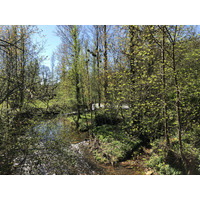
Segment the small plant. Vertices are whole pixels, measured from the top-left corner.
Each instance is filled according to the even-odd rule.
[[[181,175],[182,173],[182,172],[172,167],[168,164],[165,161],[165,159],[163,155],[161,155],[153,154],[150,159],[151,160],[147,161],[147,167],[153,168],[156,172],[157,171],[159,175]]]
[[[114,164],[115,163],[123,160],[132,155],[133,155],[133,151],[135,151],[139,148],[141,141],[137,138],[135,138],[129,135],[123,130],[120,129],[118,125],[103,125],[94,128],[93,131],[100,144],[98,150],[95,150],[95,153],[96,159],[100,160],[106,163],[110,163]]]
[[[104,138],[104,139],[100,141],[101,147],[99,150],[94,152],[97,160],[99,160],[99,161],[113,164],[125,158],[127,150],[131,149],[130,148],[130,146],[127,146],[119,141],[111,139],[112,138]]]

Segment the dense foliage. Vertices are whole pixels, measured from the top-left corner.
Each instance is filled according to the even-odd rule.
[[[200,68],[199,59],[200,37],[196,26],[161,25],[135,26],[117,26],[97,25],[93,26],[59,25],[56,32],[62,42],[57,51],[52,57],[52,66],[51,70],[42,65],[43,58],[39,56],[39,46],[32,41],[32,35],[39,31],[36,26],[0,26],[0,105],[1,110],[0,119],[2,132],[0,140],[2,161],[4,165],[11,165],[15,150],[22,147],[14,145],[14,139],[18,138],[15,127],[22,119],[49,113],[72,113],[71,119],[79,130],[89,130],[92,137],[99,140],[100,147],[93,151],[99,161],[115,163],[142,150],[141,146],[152,149],[150,159],[147,165],[161,174],[194,174],[199,173],[200,160],[199,156],[200,146],[199,139],[200,129],[199,104]],[[55,58],[58,63],[55,65]]]

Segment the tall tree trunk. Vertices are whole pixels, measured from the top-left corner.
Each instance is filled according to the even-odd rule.
[[[165,75],[166,77],[165,72],[165,37],[164,26],[162,26],[162,32],[163,36],[162,45],[162,73],[163,89],[163,101],[164,107],[163,105],[164,119],[164,127],[165,133],[166,145],[169,146],[170,144],[168,133],[168,127],[167,112],[166,96],[166,84]]]
[[[98,100],[99,108],[101,103],[101,98],[100,83],[100,63],[99,48],[99,32],[100,34],[99,26],[97,26],[95,27],[96,31],[96,46],[97,60],[97,69],[98,83],[97,90],[98,96]]]
[[[133,102],[134,92],[135,78],[134,80],[135,74],[135,69],[134,64],[135,60],[134,47],[134,33],[135,35],[134,26],[132,25],[130,25],[129,28],[130,41],[129,50],[130,54],[129,52],[130,68],[130,70],[131,76],[130,76],[132,88],[131,89],[131,105],[132,109],[134,107]],[[133,128],[134,124],[134,110],[132,110],[131,115],[132,121],[131,125]]]
[[[188,170],[187,161],[185,157],[183,152],[182,137],[182,133],[181,120],[180,103],[180,91],[178,81],[178,76],[176,66],[175,49],[176,39],[177,25],[175,29],[174,39],[172,45],[172,60],[173,64],[174,78],[175,85],[176,91],[176,104],[177,120],[177,132],[179,143],[179,148],[181,156],[186,172],[188,173]]]
[[[25,79],[25,46],[24,31],[22,26],[21,29],[21,47],[22,51],[21,60],[21,75],[20,80],[21,78],[20,83],[21,81],[20,94],[20,113],[21,111],[23,106],[24,100],[24,95]]]
[[[129,55],[130,59],[129,57],[130,61],[130,65],[131,77],[131,81],[134,86],[135,82],[134,77],[135,73],[134,62],[135,61],[134,48],[134,33],[135,35],[134,30],[134,26],[130,25],[129,27],[130,41],[130,47],[129,45],[130,53],[130,57]]]
[[[79,46],[78,42],[77,29],[74,25],[74,31],[73,35],[74,39],[74,43],[75,59],[74,65],[75,71],[75,76],[76,92],[77,108],[77,116],[76,125],[77,129],[79,126],[80,112],[81,100],[80,102],[81,97],[80,92],[79,77],[78,62],[79,58],[78,49],[78,44]]]
[[[85,65],[86,63],[87,78],[87,89],[88,99],[87,104],[88,110],[92,111],[91,110],[90,106],[91,102],[91,95],[90,91],[91,93],[90,83],[90,79],[89,64],[89,60],[88,53],[86,50],[86,61]],[[86,43],[85,48],[87,51],[88,47],[88,43]]]
[[[105,47],[104,56],[104,76],[105,80],[104,85],[104,90],[105,102],[105,106],[108,100],[108,95],[107,91],[108,83],[108,73],[107,58],[107,28],[105,24],[104,26],[104,49]]]
[[[79,81],[79,77],[77,72],[76,74],[76,93],[77,107],[77,119],[76,123],[77,129],[79,126],[80,112],[80,92]],[[76,67],[75,68],[77,69],[77,64],[75,65]]]
[[[177,129],[177,133],[179,140],[179,146],[181,154],[181,156],[183,152],[182,143],[181,128],[181,121],[180,106],[180,92],[178,84],[177,73],[176,69],[175,54],[175,44],[173,44],[173,62],[174,78],[176,90],[176,104],[177,118],[177,122],[178,124]]]

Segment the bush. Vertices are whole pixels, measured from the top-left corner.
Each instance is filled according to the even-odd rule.
[[[185,170],[183,162],[179,153],[177,153],[179,149],[178,148],[178,139],[175,137],[171,137],[170,140],[171,148],[167,147],[166,146],[166,140],[163,138],[158,139],[151,143],[152,149],[152,154],[149,161],[147,161],[147,166],[152,168],[160,174],[165,175],[163,174],[169,175],[173,175],[184,174],[185,172]]]
[[[88,131],[88,128],[86,124],[84,123],[80,123],[79,126],[79,130],[82,132]]]
[[[200,135],[200,128],[198,127],[194,127],[192,130],[188,131],[187,132],[187,133],[183,135],[183,140],[187,143],[191,143],[194,147],[199,148],[200,148],[200,139],[199,141]]]
[[[113,164],[120,161],[124,160],[129,157],[132,156],[134,150],[138,149],[140,145],[141,141],[137,138],[130,136],[124,131],[120,129],[117,125],[104,125],[96,127],[91,131],[94,133],[100,144],[100,147],[94,152],[95,156],[97,159],[103,161],[101,162],[111,163]]]
[[[124,160],[127,156],[127,152],[128,152],[132,151],[133,145],[132,147],[131,143],[127,144],[113,139],[114,138],[107,137],[102,139],[102,137],[100,137],[100,148],[94,152],[96,157],[98,161],[99,160],[103,162],[114,164],[115,163]]]
[[[151,160],[147,161],[147,167],[153,168],[154,170],[158,172],[159,175],[181,175],[182,173],[183,172],[172,167],[168,164],[165,161],[165,159],[163,155],[161,155],[153,154],[150,159]]]
[[[121,122],[120,118],[118,118],[116,114],[112,112],[108,112],[110,113],[103,111],[105,110],[99,110],[96,115],[94,119],[94,121],[97,126],[100,126],[106,124],[111,125],[115,125]]]

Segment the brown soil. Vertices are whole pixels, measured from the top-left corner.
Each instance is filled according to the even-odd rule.
[[[118,163],[113,166],[110,164],[103,164],[101,163],[97,165],[101,168],[102,168],[105,173],[105,174],[110,175],[150,175],[155,174],[155,173],[149,170],[146,166],[145,161],[149,159],[150,149],[144,149],[144,153],[134,158],[121,162]]]

